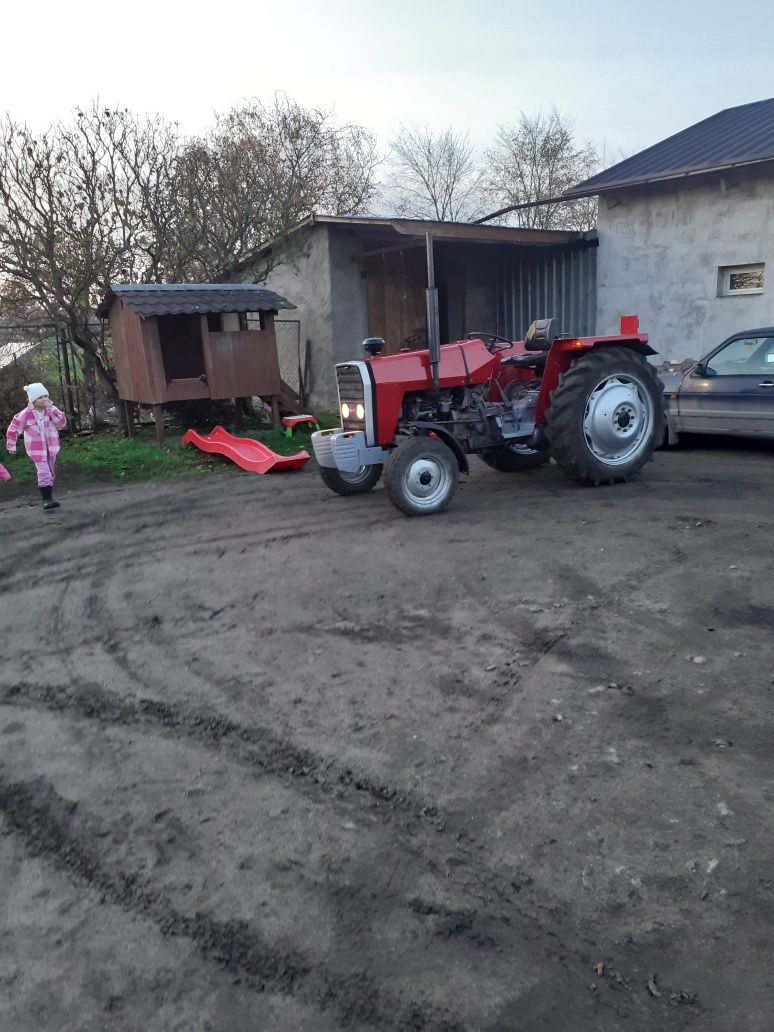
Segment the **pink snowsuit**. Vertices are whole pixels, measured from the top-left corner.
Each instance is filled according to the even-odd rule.
[[[14,416],[6,432],[7,447],[15,448],[19,433],[23,432],[26,453],[36,466],[37,474],[38,487],[51,487],[54,481],[56,457],[60,449],[59,430],[66,426],[66,416],[53,405],[43,411],[42,432],[33,405],[29,405]]]

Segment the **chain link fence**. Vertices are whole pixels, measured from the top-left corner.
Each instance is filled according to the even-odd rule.
[[[13,323],[0,321],[0,424],[7,425],[13,415],[25,406],[24,385],[34,382],[44,383],[52,400],[67,416],[69,429],[75,432],[116,421],[114,403],[99,390],[94,375],[88,384],[81,355],[73,346],[66,328],[52,323]]]
[[[289,386],[293,389],[300,399],[301,405],[305,405],[308,392],[308,356],[306,352],[306,346],[302,347],[301,334],[301,325],[299,320],[283,319],[275,319],[274,323],[281,378]]]
[[[33,382],[44,382],[53,401],[71,418],[73,406],[79,411],[75,397],[78,389],[73,382],[74,374],[73,370],[66,376],[62,368],[61,340],[54,325],[46,324],[20,324],[0,323],[0,423],[7,424],[15,413],[24,407],[26,400],[24,385]],[[73,405],[68,405],[68,388],[73,397]]]

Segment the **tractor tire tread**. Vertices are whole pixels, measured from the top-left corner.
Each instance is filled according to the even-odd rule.
[[[627,348],[612,346],[596,350],[576,360],[565,373],[561,374],[557,385],[552,391],[546,417],[546,433],[550,443],[552,456],[567,475],[588,486],[597,486],[625,482],[653,458],[659,432],[657,428],[663,420],[662,388],[655,369],[637,353]],[[603,377],[611,364],[611,357],[624,369],[628,367],[639,375],[651,389],[658,402],[650,444],[644,456],[637,456],[633,466],[607,470],[603,469],[585,445],[579,447],[578,421],[585,406],[591,381],[595,376]]]
[[[437,514],[448,506],[457,490],[458,482],[456,474],[459,470],[457,458],[449,447],[438,439],[429,438],[424,434],[406,440],[390,452],[384,467],[384,484],[386,492],[393,505],[409,517]],[[413,452],[420,454],[429,446],[432,450],[443,449],[451,459],[455,473],[447,495],[436,508],[423,512],[412,506],[405,497],[402,484],[404,471],[403,466]]]
[[[320,478],[330,490],[344,497],[350,497],[371,491],[382,476],[383,465],[373,465],[369,476],[359,483],[349,482],[342,477],[338,469],[334,469],[330,467],[319,467]]]
[[[550,462],[551,457],[548,451],[536,451],[525,453],[514,452],[505,447],[489,449],[478,453],[478,457],[490,468],[503,473],[525,473],[533,471]]]

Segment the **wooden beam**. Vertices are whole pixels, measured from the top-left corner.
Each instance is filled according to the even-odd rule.
[[[156,443],[160,448],[163,444],[164,438],[163,407],[161,404],[154,404],[152,408],[155,424],[155,435]]]
[[[418,239],[414,242],[407,242],[400,244],[392,245],[365,251],[362,256],[365,258],[395,252],[397,252],[426,247],[424,239]]]

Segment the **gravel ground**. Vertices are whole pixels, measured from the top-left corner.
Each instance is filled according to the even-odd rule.
[[[347,500],[328,493],[313,470],[262,478],[236,472],[193,482],[61,491],[62,508],[47,514],[0,486],[0,1025],[3,1032],[293,1032],[350,1029],[507,1032],[613,1030],[767,1031],[774,1007],[771,817],[774,668],[771,645],[774,448],[698,444],[659,454],[640,479],[614,488],[579,489],[552,466],[528,475],[501,475],[478,464],[445,515],[409,521],[391,507],[381,489]]]

